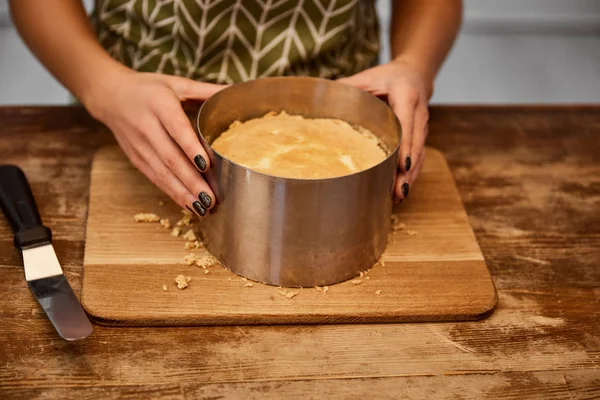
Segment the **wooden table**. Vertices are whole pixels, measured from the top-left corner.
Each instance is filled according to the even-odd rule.
[[[97,398],[121,397],[222,398],[412,398],[435,397],[469,398],[496,397],[520,399],[527,396],[551,399],[600,397],[600,107],[432,107],[429,143],[445,152],[499,293],[499,307],[489,319],[480,322],[376,325],[161,328],[111,328],[96,326],[92,338],[72,344],[60,340],[25,284],[19,253],[12,247],[12,235],[4,219],[0,225],[0,398],[64,397]],[[28,176],[45,222],[53,229],[57,254],[76,293],[80,287],[91,156],[98,147],[114,142],[113,137],[79,108],[0,108],[0,162],[20,164]]]

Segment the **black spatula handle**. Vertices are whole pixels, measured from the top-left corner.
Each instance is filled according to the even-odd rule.
[[[22,248],[33,247],[51,242],[51,232],[49,228],[45,227],[42,223],[37,206],[28,182],[22,170],[16,166],[12,165],[0,165],[0,206],[9,223],[15,232],[15,246]]]

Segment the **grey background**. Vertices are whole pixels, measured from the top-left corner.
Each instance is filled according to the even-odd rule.
[[[600,103],[600,0],[465,0],[465,21],[458,40],[437,80],[433,103]],[[66,104],[69,100],[67,91],[48,74],[26,49],[11,24],[6,0],[0,0],[0,104]],[[377,4],[381,19],[383,43],[382,60],[388,60],[387,30],[389,25],[390,0],[378,0]],[[90,7],[92,0],[85,0],[86,5]]]

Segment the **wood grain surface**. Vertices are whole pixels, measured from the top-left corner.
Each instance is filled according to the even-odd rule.
[[[432,107],[428,143],[445,154],[499,295],[497,308],[489,318],[472,322],[348,325],[179,327],[108,327],[96,325],[93,335],[83,342],[62,342],[26,286],[19,252],[12,245],[12,232],[3,218],[0,224],[0,398],[17,399],[53,398],[246,398],[269,399],[289,398],[468,399],[496,398],[509,399],[599,399],[600,395],[600,107]],[[0,162],[19,164],[27,174],[45,223],[53,229],[55,250],[75,293],[80,292],[92,156],[101,147],[115,143],[110,134],[79,108],[0,107]]]
[[[246,286],[247,282],[219,265],[208,268],[208,274],[196,265],[187,266],[183,257],[193,253],[201,258],[210,255],[203,249],[188,251],[183,248],[187,240],[181,236],[192,227],[185,227],[178,238],[158,223],[140,223],[134,221],[133,215],[139,213],[153,213],[174,222],[182,217],[180,209],[135,169],[116,145],[98,150],[92,165],[90,194],[82,288],[82,304],[93,319],[100,323],[113,325],[215,325],[388,322],[474,320],[488,316],[496,304],[496,292],[444,156],[434,149],[427,149],[427,163],[422,172],[419,184],[408,199],[394,209],[396,217],[405,226],[390,232],[390,242],[383,256],[384,266],[378,265],[370,269],[367,276],[331,286],[326,294],[311,288],[286,290],[299,294],[290,300],[276,287],[256,283],[251,287]],[[184,290],[178,290],[174,281],[177,275],[189,276],[192,280]]]

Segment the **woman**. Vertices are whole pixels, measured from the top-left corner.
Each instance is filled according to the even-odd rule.
[[[200,173],[210,168],[209,160],[181,106],[180,101],[190,99],[205,100],[228,84],[272,75],[308,75],[334,79],[387,98],[402,125],[403,135],[395,194],[400,201],[406,197],[423,164],[423,149],[427,134],[428,102],[433,90],[433,81],[457,34],[461,17],[462,0],[394,0],[390,35],[392,54],[391,63],[375,66],[379,48],[377,19],[373,0],[96,0],[93,25],[88,19],[80,0],[10,0],[11,12],[18,30],[32,51],[57,79],[77,97],[94,117],[109,127],[133,164],[180,206],[192,209],[202,217],[214,204],[214,195]]]

